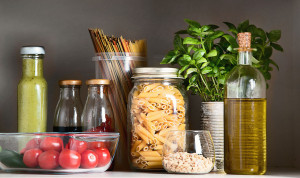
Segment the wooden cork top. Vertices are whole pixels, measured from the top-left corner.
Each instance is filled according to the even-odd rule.
[[[251,48],[251,33],[249,32],[245,32],[243,33],[238,33],[238,40],[239,46],[238,50],[241,51],[249,51],[253,50]]]

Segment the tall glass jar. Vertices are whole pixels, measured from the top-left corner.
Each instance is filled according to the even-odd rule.
[[[83,108],[83,107],[80,95],[80,88],[82,84],[82,80],[61,80],[59,81],[60,89],[60,93],[59,100],[56,107],[55,112],[53,127],[53,131],[56,132],[80,132],[82,131],[81,120],[81,116]]]
[[[113,115],[111,104],[108,98],[108,91],[110,83],[110,81],[106,79],[90,79],[92,80],[87,80],[86,83],[88,86],[88,94],[82,115],[82,121],[83,131],[94,132],[113,132],[115,128],[114,116]]]
[[[43,75],[43,64],[45,51],[43,47],[35,46],[26,46],[21,48],[21,52],[23,64],[23,71],[22,78],[18,85],[18,132],[46,132],[47,114],[47,83]]]
[[[251,32],[238,33],[239,47],[239,63],[228,75],[225,86],[224,111],[224,168],[226,173],[231,174],[249,174],[253,175],[264,174],[266,171],[266,85],[265,78],[259,70],[251,66],[251,61],[252,55],[251,50]]]
[[[129,156],[132,169],[153,170],[159,170],[163,169],[162,162],[162,150],[168,131],[173,130],[186,130],[187,124],[187,97],[182,83],[183,83],[182,77],[177,75],[178,70],[175,68],[135,68],[133,77],[134,81],[134,86],[129,95],[128,108],[128,124]]]

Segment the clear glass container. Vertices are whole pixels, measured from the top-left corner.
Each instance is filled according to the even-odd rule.
[[[265,79],[259,70],[251,66],[252,55],[250,46],[251,44],[251,33],[247,32],[238,34],[240,47],[239,48],[239,63],[228,75],[225,86],[224,111],[224,161],[224,169],[226,173],[231,174],[255,174],[253,175],[264,174],[266,171],[266,84]]]
[[[22,77],[18,85],[18,132],[45,132],[47,127],[47,83],[43,75],[43,67],[44,57],[45,51],[43,47],[35,46],[26,46],[21,48],[22,62],[23,60],[22,71]]]
[[[195,130],[188,130],[186,131],[182,130],[178,131],[177,129],[173,131],[169,131],[166,137],[166,140],[163,147],[163,165],[164,169],[170,173],[198,174],[209,173],[213,169],[215,162],[215,153],[213,141],[209,131]]]
[[[82,128],[81,123],[82,123],[81,118],[83,107],[83,106],[80,95],[80,88],[82,84],[81,80],[61,80],[60,82],[59,80],[60,89],[60,93],[59,100],[56,107],[55,112],[53,127],[53,131],[56,132],[81,132]]]
[[[54,132],[40,132],[38,133],[0,133],[0,165],[1,173],[3,171],[13,173],[27,172],[28,173],[45,173],[49,174],[68,173],[72,174],[76,173],[93,172],[104,172],[109,168],[113,161],[118,144],[119,138],[119,133],[112,132],[106,133],[74,132],[70,133],[66,132],[62,133]],[[101,164],[94,165],[92,162],[89,167],[84,167],[83,162],[79,162],[84,158],[80,154],[86,152],[95,152],[100,155],[106,156],[106,159],[101,160]],[[70,159],[63,159],[59,160],[59,156],[53,156],[53,152],[56,155],[67,155],[72,156],[72,163],[70,166]],[[89,160],[93,160],[92,154],[89,154]],[[43,153],[44,159],[40,159]],[[98,156],[98,161],[100,164],[100,159]],[[63,166],[69,164],[70,167]],[[63,154],[64,152],[68,154]]]
[[[82,121],[83,131],[94,132],[113,132],[115,129],[115,125],[114,118],[111,105],[108,96],[108,92],[110,81],[106,79],[90,79],[92,80],[87,80],[86,83],[88,86],[88,94],[82,115]]]
[[[186,130],[187,124],[187,103],[188,103],[186,94],[182,84],[183,82],[182,77],[177,75],[178,70],[175,68],[136,68],[133,75],[134,81],[134,86],[129,95],[128,106],[128,124],[129,156],[132,169],[151,170],[163,170],[162,161],[162,152],[163,144],[166,140],[166,135],[169,130]]]

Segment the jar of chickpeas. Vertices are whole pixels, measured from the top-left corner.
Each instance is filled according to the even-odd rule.
[[[172,130],[186,130],[187,126],[187,97],[183,85],[183,77],[177,75],[179,69],[173,68],[144,68],[135,68],[133,76],[134,86],[129,95],[128,108],[128,124],[129,156],[132,169],[151,170],[159,170],[163,169],[162,162],[162,153],[163,145],[166,141],[167,133]]]

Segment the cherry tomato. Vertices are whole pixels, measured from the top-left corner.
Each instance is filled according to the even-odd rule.
[[[94,150],[98,156],[98,163],[97,167],[102,167],[106,165],[110,162],[111,158],[110,153],[108,150],[109,149],[103,148],[98,148]]]
[[[66,146],[67,149],[74,150],[76,151],[80,154],[84,152],[87,148],[88,147],[87,142],[84,141],[80,141],[73,138],[71,138]]]
[[[97,141],[99,142],[88,142],[88,149],[92,149],[93,151],[93,149],[102,148],[106,148],[106,143],[104,142]]]
[[[40,154],[39,158],[38,156],[38,160],[39,166],[43,169],[54,169],[58,167],[59,165],[58,160],[59,156],[59,152],[58,152],[54,150],[50,150],[46,151]]]
[[[81,167],[84,168],[95,168],[98,164],[98,156],[94,151],[90,150],[85,150],[81,155]]]
[[[63,146],[63,142],[61,138],[57,137],[47,137],[43,139],[40,144],[40,148],[44,151],[53,150],[60,152],[61,151]]]
[[[75,169],[79,168],[81,161],[81,155],[76,151],[67,149],[63,149],[65,150],[62,150],[59,156],[59,164],[62,168],[69,169]]]
[[[30,140],[29,140],[26,145],[26,148],[27,150],[35,148],[40,148],[41,139],[39,138],[34,138]]]
[[[42,152],[43,151],[37,148],[35,148],[33,149],[27,150],[24,154],[23,160],[24,164],[28,167],[33,168],[38,166],[38,158]]]

